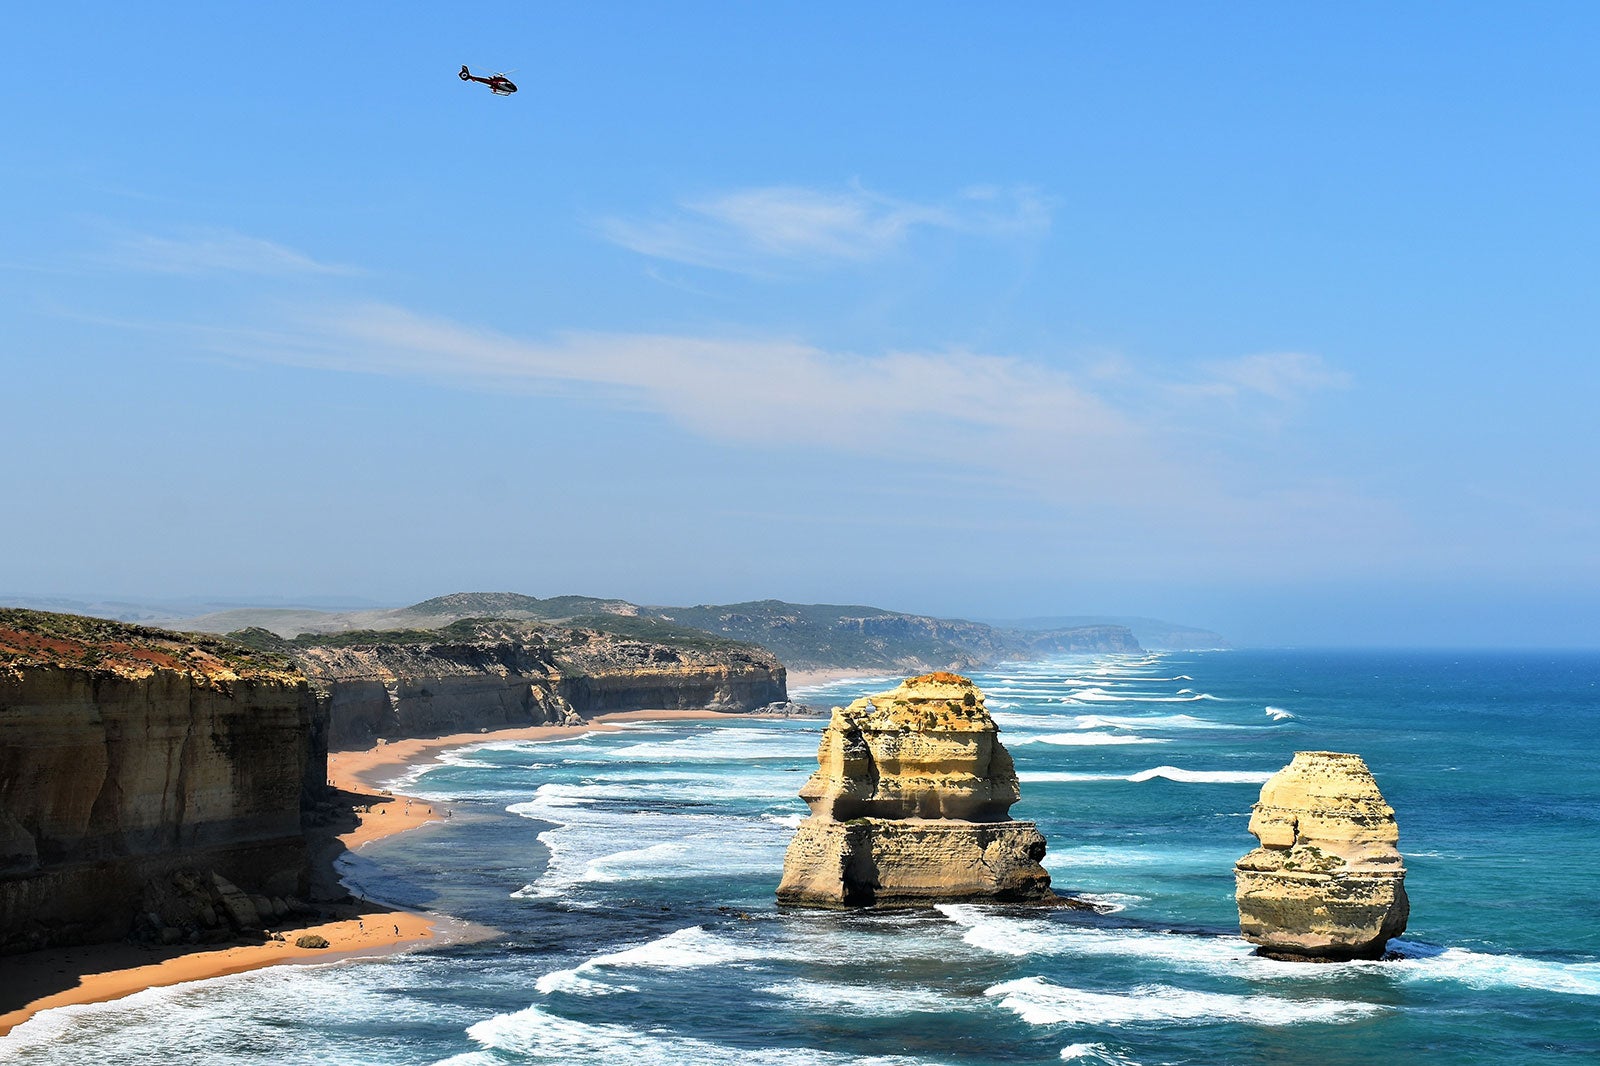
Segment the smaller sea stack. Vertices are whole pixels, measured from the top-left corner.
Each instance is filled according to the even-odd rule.
[[[798,793],[812,809],[788,848],[778,896],[780,903],[815,907],[910,906],[974,899],[1053,903],[1049,876],[1040,864],[1047,844],[1033,823],[1010,820],[1008,810],[1019,798],[1018,778],[978,688],[964,676],[938,672],[909,679],[894,689],[835,708],[818,750],[819,768]]]
[[[1333,752],[1297,752],[1289,765],[1265,782],[1248,827],[1262,845],[1236,862],[1236,896],[1243,935],[1269,957],[1298,961],[1327,961],[1380,958],[1389,939],[1404,931],[1409,913],[1394,810],[1385,802],[1370,771],[1359,755]]]

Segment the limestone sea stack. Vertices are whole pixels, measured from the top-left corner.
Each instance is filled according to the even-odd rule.
[[[972,899],[1053,903],[1049,876],[1040,864],[1047,844],[1033,823],[1010,820],[1009,809],[1019,798],[1018,777],[978,688],[964,676],[937,672],[909,679],[896,688],[834,709],[818,750],[819,768],[799,792],[811,809],[788,848],[778,896],[780,903],[818,907],[909,906]]]
[[[1370,771],[1359,755],[1333,752],[1297,752],[1289,765],[1265,782],[1248,827],[1262,845],[1236,863],[1236,896],[1243,936],[1274,958],[1323,961],[1380,958],[1388,940],[1404,931],[1409,913],[1394,810],[1385,802]]]

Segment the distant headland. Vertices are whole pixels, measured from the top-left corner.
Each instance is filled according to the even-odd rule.
[[[764,647],[793,672],[860,670],[898,674],[975,668],[1001,661],[1037,659],[1063,653],[1224,649],[1232,646],[1225,636],[1208,630],[1141,617],[1066,616],[1003,622],[938,617],[859,604],[801,604],[769,599],[719,605],[647,606],[620,599],[573,595],[542,598],[511,592],[462,592],[435,597],[402,608],[341,607],[322,602],[273,606],[194,601],[155,603],[26,598],[7,601],[17,606],[103,617],[185,631],[227,634],[257,628],[287,639],[358,631],[430,631],[468,619],[516,620],[578,626],[645,639],[682,638],[691,632]]]

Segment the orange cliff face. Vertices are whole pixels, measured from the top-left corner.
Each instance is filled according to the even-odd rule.
[[[304,894],[308,871],[302,820],[303,797],[323,785],[325,718],[307,682],[284,660],[209,638],[172,634],[103,620],[0,609],[0,952],[125,937],[141,914],[186,906],[172,880],[229,884],[266,900]],[[180,929],[183,913],[159,916]]]

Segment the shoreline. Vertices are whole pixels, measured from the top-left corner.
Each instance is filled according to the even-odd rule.
[[[462,942],[492,937],[493,931],[435,915],[398,908],[352,895],[339,879],[335,864],[338,857],[377,840],[443,820],[429,803],[402,795],[385,794],[366,778],[371,768],[395,761],[380,745],[367,752],[337,754],[372,758],[351,758],[349,767],[329,759],[329,781],[337,805],[349,814],[336,825],[314,827],[306,832],[313,899],[322,916],[303,918],[272,928],[274,938],[261,942],[236,942],[204,947],[146,945],[124,942],[43,949],[1,959],[7,985],[29,998],[21,1005],[0,1012],[0,1040],[33,1016],[53,1008],[113,1001],[147,989],[201,981],[281,964],[318,964],[384,956],[428,943]],[[329,948],[299,948],[294,941],[303,935],[319,935],[329,942]]]
[[[328,753],[328,779],[338,806],[349,814],[339,826],[318,827],[307,832],[313,898],[340,900],[320,905],[326,917],[308,918],[272,930],[283,939],[219,945],[200,950],[188,947],[116,943],[53,948],[0,959],[8,985],[29,998],[22,1005],[0,1012],[0,1041],[18,1026],[45,1010],[117,1000],[150,988],[201,981],[283,964],[323,964],[397,953],[427,944],[471,942],[496,936],[496,931],[433,914],[400,909],[352,895],[339,879],[335,859],[368,843],[448,819],[431,802],[384,790],[383,780],[408,768],[428,765],[444,752],[480,744],[522,741],[555,742],[597,732],[617,732],[633,721],[747,719],[758,715],[700,710],[643,710],[601,714],[584,725],[545,725],[379,742],[371,748]],[[329,949],[296,948],[294,939],[310,933],[326,938]]]

